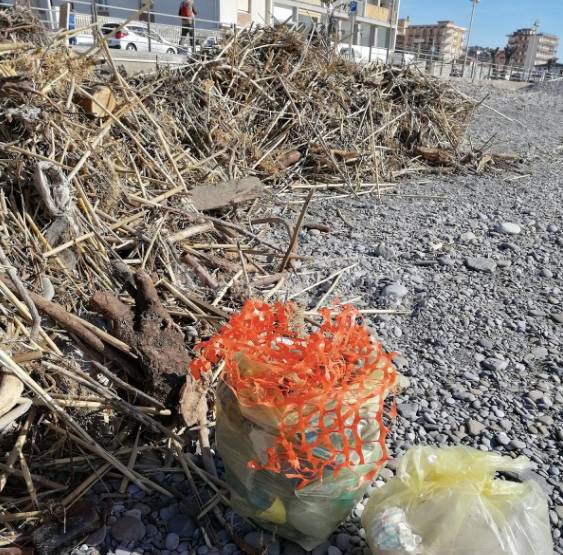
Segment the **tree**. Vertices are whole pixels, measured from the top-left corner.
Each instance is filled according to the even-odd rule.
[[[557,62],[558,58],[556,57],[551,57],[553,58],[549,58],[546,63],[547,72],[550,73],[553,67]]]
[[[514,46],[508,46],[508,45],[504,47],[505,61],[505,66],[510,64],[510,61],[516,52],[516,47]]]
[[[341,10],[345,9],[348,5],[348,1],[334,0],[321,0],[321,4],[326,8],[326,17],[327,21],[326,28],[326,35],[327,43],[329,43],[333,36],[335,31],[336,15],[337,10]]]

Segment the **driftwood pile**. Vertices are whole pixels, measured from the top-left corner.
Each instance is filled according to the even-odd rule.
[[[195,384],[185,376],[194,342],[212,334],[247,296],[275,298],[297,259],[297,236],[314,189],[331,188],[351,194],[372,189],[385,194],[399,175],[428,171],[430,163],[455,167],[470,159],[459,151],[464,129],[474,105],[441,83],[416,73],[380,66],[360,67],[341,60],[306,36],[286,29],[251,30],[228,38],[216,59],[190,62],[182,69],[126,80],[103,45],[85,56],[68,49],[64,32],[49,37],[28,13],[0,9],[0,545],[32,543],[38,553],[64,553],[63,545],[77,543],[104,515],[81,503],[96,483],[112,477],[122,478],[121,493],[133,482],[141,489],[183,499],[187,495],[151,477],[157,469],[177,467],[184,473],[193,498],[188,507],[212,542],[213,518],[223,519],[218,503],[229,503],[226,488],[216,474],[210,451],[207,420],[212,414],[206,384]],[[309,194],[295,223],[269,217],[266,199],[290,191]],[[275,243],[264,238],[265,226],[281,224],[287,229]],[[240,549],[251,550],[233,532]]]

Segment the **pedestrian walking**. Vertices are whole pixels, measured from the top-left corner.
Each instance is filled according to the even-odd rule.
[[[182,28],[180,41],[179,45],[185,45],[185,36],[189,36],[189,44],[194,44],[195,30],[194,23],[194,18],[197,14],[197,10],[193,0],[183,0],[180,5],[178,15],[180,16],[182,23]]]
[[[71,31],[75,30],[76,23],[75,22],[74,4],[70,3],[69,9],[68,22],[68,30]],[[77,39],[76,35],[73,35],[69,37],[69,45],[76,45],[77,43]]]

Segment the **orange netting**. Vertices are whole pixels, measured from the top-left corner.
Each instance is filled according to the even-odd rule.
[[[292,322],[295,305],[279,303],[272,305],[259,301],[247,301],[239,314],[233,316],[225,327],[211,339],[198,345],[200,356],[191,363],[191,372],[197,380],[221,360],[225,363],[222,378],[233,391],[242,407],[270,409],[278,426],[275,446],[267,450],[267,462],[249,461],[250,467],[276,472],[301,481],[301,487],[314,480],[322,478],[324,470],[329,468],[334,476],[344,468],[352,469],[365,463],[365,445],[359,432],[367,415],[377,420],[380,432],[370,441],[380,443],[381,457],[365,478],[373,477],[386,459],[385,439],[386,431],[383,421],[384,397],[395,384],[396,372],[391,362],[391,355],[385,353],[380,344],[372,339],[355,308],[347,305],[335,313],[322,309],[323,323],[318,331],[302,337],[293,329]]]

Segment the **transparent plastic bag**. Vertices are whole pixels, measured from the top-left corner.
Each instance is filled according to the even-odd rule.
[[[547,500],[540,487],[534,481],[516,482],[495,479],[495,473],[500,471],[521,472],[530,466],[525,456],[514,459],[465,447],[440,448],[412,447],[400,461],[396,477],[380,489],[373,492],[361,519],[373,555],[553,555]]]
[[[248,462],[254,460],[264,460],[266,450],[275,444],[275,431],[256,424],[256,413],[251,421],[243,413],[237,399],[228,386],[220,384],[217,393],[216,443],[226,469],[226,481],[230,485],[232,507],[238,513],[253,519],[265,528],[276,531],[280,535],[301,545],[304,549],[311,550],[326,539],[347,516],[364,494],[368,484],[362,477],[378,467],[383,456],[383,452],[377,439],[379,435],[378,423],[374,419],[364,431],[364,438],[371,436],[375,439],[364,448],[364,464],[351,469],[341,469],[336,476],[326,469],[322,480],[315,480],[300,489],[298,479],[290,479],[282,472],[278,473],[249,467]]]
[[[194,379],[207,374],[222,360],[224,365],[217,394],[216,444],[225,466],[225,478],[231,489],[233,509],[309,549],[323,542],[356,504],[386,459],[385,443],[384,401],[387,394],[396,387],[398,376],[391,362],[392,358],[370,334],[356,309],[348,305],[334,312],[322,308],[323,323],[309,333],[300,325],[296,307],[290,303],[269,305],[255,299],[246,303],[217,334],[197,347],[200,355],[189,365]]]

